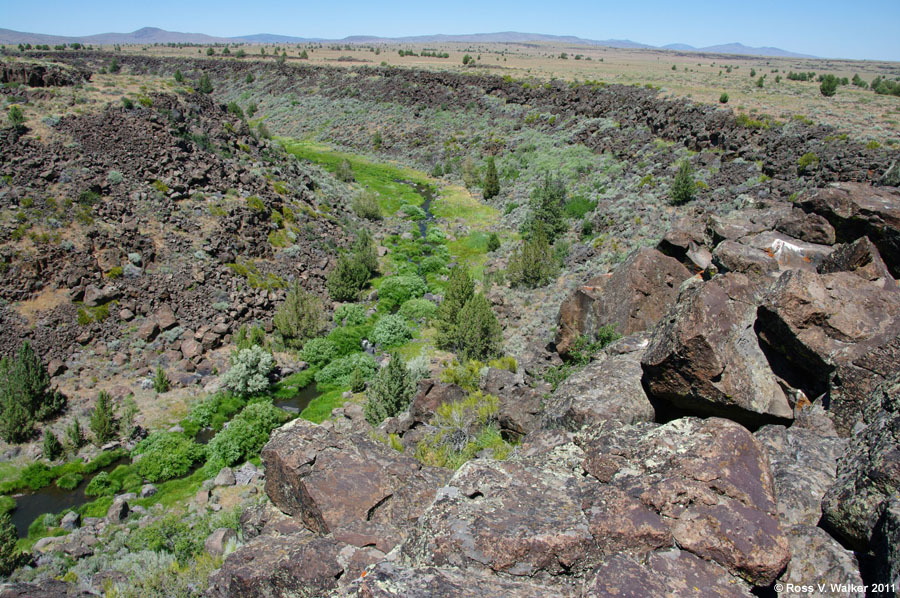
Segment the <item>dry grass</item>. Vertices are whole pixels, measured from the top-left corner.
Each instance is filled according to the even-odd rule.
[[[41,312],[49,311],[54,308],[67,303],[70,301],[67,289],[56,289],[46,288],[32,298],[28,300],[17,303],[13,306],[16,312],[23,317],[28,320],[29,324],[33,324]]]

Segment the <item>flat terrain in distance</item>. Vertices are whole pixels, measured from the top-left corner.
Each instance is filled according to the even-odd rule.
[[[639,49],[618,49],[595,46],[539,43],[445,44],[315,44],[231,46],[230,57],[242,48],[248,59],[274,59],[284,51],[289,62],[339,66],[388,65],[472,72],[483,72],[514,77],[558,78],[573,81],[595,80],[628,85],[633,84],[658,86],[664,96],[691,98],[702,103],[717,104],[723,91],[729,95],[728,109],[751,115],[767,115],[780,120],[801,117],[817,123],[835,126],[864,141],[874,140],[884,145],[900,145],[900,97],[882,95],[852,85],[840,86],[835,96],[828,98],[821,95],[818,83],[787,80],[789,71],[829,74],[850,79],[857,74],[867,83],[876,77],[900,78],[900,62],[762,57]],[[206,47],[135,46],[122,46],[122,52],[167,56],[207,57]],[[423,50],[432,53],[448,53],[447,59],[421,55]],[[462,65],[466,53],[473,58],[475,67]],[[400,50],[411,51],[417,56],[400,56]],[[220,60],[224,46],[213,48]],[[762,89],[756,83],[760,76],[765,76]],[[305,49],[309,58],[302,60],[298,56]]]

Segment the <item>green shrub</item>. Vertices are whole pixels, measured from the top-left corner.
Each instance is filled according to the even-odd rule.
[[[0,516],[0,576],[8,576],[24,561],[23,554],[17,547],[18,536],[15,528],[8,513],[2,513]]]
[[[227,112],[243,120],[244,118],[244,110],[235,102],[233,101],[228,103],[227,108]]]
[[[682,160],[677,173],[670,189],[670,203],[673,205],[683,205],[691,201],[694,197],[696,186],[690,164],[687,160]]]
[[[487,299],[480,293],[473,296],[463,307],[459,314],[454,345],[455,351],[465,359],[484,359],[497,356],[502,353],[503,339],[500,325]]]
[[[370,273],[365,265],[356,260],[351,255],[345,254],[340,256],[337,263],[328,276],[326,282],[329,293],[335,301],[351,301],[356,299],[361,289],[365,286],[369,279]]]
[[[116,438],[118,430],[115,415],[115,409],[110,396],[107,392],[101,391],[98,396],[90,421],[90,428],[94,436],[94,442],[98,447]]]
[[[839,84],[839,80],[834,75],[828,74],[823,77],[820,87],[820,93],[826,97],[831,97],[835,95],[837,88]]]
[[[41,462],[37,462],[29,465],[22,470],[20,478],[24,485],[32,490],[38,490],[50,484],[53,480],[54,476],[50,468],[45,464]]]
[[[555,277],[557,270],[557,265],[554,253],[547,240],[543,234],[539,234],[527,239],[523,239],[508,260],[507,271],[507,278],[513,287],[524,286],[530,288],[535,288],[547,284]]]
[[[249,405],[232,420],[228,427],[219,432],[208,444],[209,458],[218,465],[229,466],[257,456],[262,448],[268,441],[271,431],[283,424],[289,417],[284,411],[276,407],[271,402],[263,401]]]
[[[530,203],[530,211],[521,228],[522,235],[529,238],[541,233],[547,238],[548,242],[552,244],[558,236],[566,232],[568,225],[565,218],[566,188],[563,179],[546,174],[542,180],[541,184],[533,191]]]
[[[20,106],[14,104],[9,107],[7,117],[11,126],[16,129],[20,129],[24,126],[25,120],[24,114]]]
[[[423,220],[427,218],[426,213],[420,207],[410,204],[406,204],[401,208],[401,212],[409,219],[415,221]]]
[[[269,375],[275,367],[274,359],[270,353],[261,347],[255,346],[241,350],[231,356],[231,367],[222,377],[223,386],[239,397],[246,397],[259,394],[268,389],[270,385]]]
[[[436,304],[424,298],[415,298],[405,301],[401,306],[398,313],[403,317],[411,321],[415,321],[426,322],[432,318],[436,313],[438,308]]]
[[[319,385],[340,387],[349,386],[351,377],[356,369],[360,370],[360,375],[367,380],[375,374],[377,367],[373,358],[366,353],[358,352],[336,359],[316,373],[315,380]]]
[[[373,326],[370,324],[362,324],[364,325],[347,326],[336,328],[329,333],[326,338],[335,344],[338,350],[338,356],[345,356],[360,351],[362,340],[368,338],[371,334]]]
[[[203,446],[198,444],[177,432],[157,431],[152,433],[138,444],[132,452],[132,457],[141,456],[136,463],[136,470],[144,478],[152,482],[159,482],[183,476],[188,472],[194,463],[203,459],[206,452]]]
[[[814,152],[807,152],[798,159],[798,174],[802,174],[817,167],[819,163],[819,158]]]
[[[427,231],[425,239],[427,243],[432,244],[440,244],[445,242],[446,238],[443,232],[438,228],[434,227],[430,227]]]
[[[121,490],[121,483],[115,480],[111,479],[108,472],[102,471],[94,476],[87,486],[84,491],[87,496],[94,496],[113,495]]]
[[[490,450],[494,459],[505,459],[513,447],[503,440],[497,425],[497,416],[499,409],[499,402],[496,397],[475,392],[464,400],[440,405],[430,423],[437,430],[424,438],[416,448],[416,458],[427,465],[457,469],[463,464],[485,450]]]
[[[333,359],[338,356],[338,348],[336,344],[326,338],[315,338],[307,341],[300,352],[299,357],[310,364],[319,367],[324,365]]]
[[[65,396],[50,387],[50,377],[46,368],[34,352],[29,342],[25,340],[15,357],[3,357],[0,361],[0,437],[11,444],[26,441],[33,433],[35,420],[45,420],[57,414],[66,404]]]
[[[485,366],[481,361],[472,359],[462,363],[455,360],[451,365],[440,372],[440,381],[448,383],[455,384],[471,392],[479,391],[481,376]]]
[[[420,265],[420,271],[422,275],[433,274],[438,274],[446,272],[447,261],[444,257],[436,255],[432,255],[423,260]]]
[[[389,417],[393,417],[404,410],[409,404],[416,391],[416,383],[399,354],[392,354],[388,365],[380,369],[369,385],[367,393],[368,397],[364,409],[366,419],[371,425],[376,426]]]
[[[77,473],[69,473],[57,478],[56,483],[57,487],[64,490],[70,491],[76,488],[83,480],[83,476]]]
[[[497,250],[501,247],[501,243],[497,234],[492,232],[488,238],[487,249],[488,252],[492,252]]]
[[[437,330],[436,342],[438,347],[442,349],[448,349],[454,346],[459,313],[464,305],[474,294],[474,283],[469,274],[468,269],[463,266],[457,265],[452,269],[443,300],[437,310],[434,323]]]
[[[338,306],[335,310],[333,318],[335,323],[339,326],[355,326],[363,324],[368,320],[365,307],[361,305],[353,303],[347,303]]]
[[[286,296],[285,300],[278,308],[273,320],[274,327],[281,333],[286,345],[297,348],[302,346],[303,342],[318,335],[325,326],[324,308],[320,299],[302,288],[299,283],[295,283]]]
[[[176,69],[175,73],[174,74],[174,80],[179,83],[183,83],[184,81],[184,77],[180,69]]]
[[[391,347],[402,344],[412,337],[412,329],[406,319],[401,315],[395,314],[382,316],[376,323],[372,332],[372,340],[381,347]]]
[[[52,430],[47,429],[44,434],[43,443],[43,454],[44,458],[50,461],[53,461],[60,457],[63,451],[62,445]]]
[[[335,175],[340,181],[349,183],[354,181],[354,176],[352,167],[350,163],[347,159],[343,159],[340,163],[335,173]]]
[[[77,452],[84,444],[84,438],[80,422],[76,417],[66,429],[66,439],[67,449],[73,452]]]
[[[153,379],[153,388],[158,393],[164,393],[169,391],[171,387],[171,384],[164,369],[162,366],[158,366],[155,371]]]
[[[238,350],[246,349],[255,346],[265,347],[265,330],[259,326],[243,324],[238,330],[234,337],[233,341]]]
[[[365,190],[356,195],[351,202],[351,207],[358,217],[374,221],[381,220],[382,217],[376,194],[370,190]]]
[[[390,308],[394,306],[399,305],[412,298],[419,298],[427,292],[427,286],[425,282],[421,277],[413,275],[402,275],[400,276],[393,276],[383,281],[379,289],[379,300],[386,306]]]
[[[729,100],[729,96],[727,93],[723,92],[720,96],[718,101],[722,104],[727,104]]]
[[[124,109],[129,110],[133,109],[134,107],[134,103],[131,99],[126,97],[122,97],[121,99]]]
[[[499,179],[494,158],[492,156],[487,158],[486,165],[486,170],[483,182],[483,196],[486,201],[498,195],[500,190]]]
[[[197,89],[200,93],[207,94],[211,94],[214,88],[211,82],[208,74],[204,73],[200,78],[198,84]]]
[[[590,213],[596,208],[597,202],[580,195],[577,195],[568,200],[565,205],[564,208],[566,214],[569,218],[579,220],[584,218],[586,214]]]

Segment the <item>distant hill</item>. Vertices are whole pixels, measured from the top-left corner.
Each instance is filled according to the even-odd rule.
[[[774,47],[752,47],[746,46],[740,43],[735,42],[733,43],[703,47],[699,48],[685,44],[679,43],[675,43],[662,46],[662,49],[666,49],[676,51],[685,51],[707,53],[734,54],[743,55],[799,58],[816,58],[815,56],[804,54],[795,53]]]
[[[264,33],[235,37],[215,37],[200,33],[172,32],[153,27],[146,27],[130,33],[107,33],[84,36],[61,36],[19,32],[7,29],[0,29],[0,44],[17,44],[21,43],[57,45],[78,42],[86,44],[149,44],[186,43],[203,44],[226,43],[263,43],[286,44],[315,42],[366,43],[409,43],[414,44],[451,43],[514,43],[545,42],[590,45],[624,49],[664,49],[678,51],[737,54],[763,56],[810,58],[815,56],[796,53],[773,47],[750,47],[736,42],[728,44],[697,48],[686,44],[678,43],[657,47],[625,39],[592,40],[573,36],[561,36],[535,33],[503,32],[448,35],[442,34],[390,38],[386,37],[358,35],[336,40],[298,37]]]

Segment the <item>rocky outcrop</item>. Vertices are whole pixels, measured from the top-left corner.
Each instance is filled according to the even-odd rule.
[[[882,384],[870,398],[866,410],[875,415],[867,415],[868,426],[853,436],[847,449],[838,462],[836,481],[824,496],[823,505],[824,520],[828,528],[852,546],[860,550],[865,550],[870,546],[875,528],[889,501],[900,487],[900,375],[896,374]]]
[[[896,280],[892,277],[877,248],[867,237],[862,237],[851,243],[837,245],[832,252],[819,267],[818,271],[823,274],[845,271],[852,272],[866,280],[887,288],[897,288]]]
[[[900,293],[895,289],[887,289],[849,272],[838,272],[822,275],[806,271],[794,270],[783,273],[759,307],[756,328],[761,342],[768,353],[775,356],[772,360],[775,371],[793,387],[802,390],[809,398],[817,397],[828,391],[833,371],[838,365],[851,363],[900,334]],[[861,405],[845,402],[831,406],[838,430],[845,434],[861,416]]]
[[[361,434],[342,435],[301,419],[297,419],[276,431],[261,453],[266,469],[266,492],[274,504],[284,512],[301,520],[308,529],[320,534],[335,532],[347,526],[359,524],[372,527],[374,533],[387,533],[386,544],[397,544],[431,501],[437,490],[450,476],[450,472],[436,468],[422,466],[419,462]]]
[[[547,586],[531,581],[518,581],[468,570],[444,569],[433,567],[414,568],[401,566],[390,562],[381,562],[356,584],[353,595],[363,598],[428,598],[464,596],[477,596],[483,598],[544,598],[548,596],[558,596],[562,598],[574,598],[577,594],[573,591],[567,591],[556,586]]]
[[[833,429],[828,433],[818,430],[805,429],[797,425],[787,428],[776,425],[767,425],[753,435],[766,449],[772,469],[777,507],[782,524],[816,526],[822,515],[821,506],[822,498],[835,480],[838,459],[846,449],[847,441],[839,437]]]
[[[774,420],[792,419],[792,408],[782,388],[778,383],[757,340],[754,325],[756,321],[756,307],[761,295],[760,287],[743,274],[729,273],[704,283],[698,282],[683,290],[675,306],[653,332],[649,345],[641,360],[646,386],[651,396],[690,412],[721,415],[752,425]]]
[[[641,421],[654,421],[655,411],[641,384],[641,357],[650,340],[648,334],[637,334],[618,341],[598,357],[563,381],[545,401],[544,410],[545,425],[560,425],[574,432],[586,426],[597,426],[610,419],[626,423],[635,423]]]
[[[16,60],[18,61],[0,62],[0,84],[21,84],[30,87],[47,87],[70,86],[79,84],[89,81],[92,75],[91,70],[57,64],[41,63]]]
[[[752,594],[748,585],[737,580],[720,567],[688,552],[673,549],[652,553],[645,558],[624,554],[617,554],[603,561],[597,569],[592,580],[587,584],[583,594],[583,598],[605,598],[611,596],[626,598],[648,598],[652,596],[690,596],[702,591],[702,595],[718,598],[750,598]]]
[[[895,496],[885,507],[881,517],[878,522],[873,536],[872,547],[876,557],[873,583],[892,584],[894,589],[900,586],[900,497]],[[886,587],[879,591],[874,592],[876,596],[888,598],[895,594],[890,587]]]
[[[602,513],[610,525],[644,528],[643,552],[663,539],[657,532],[647,533],[661,523],[681,549],[717,563],[730,572],[756,585],[768,585],[777,577],[790,559],[791,553],[777,514],[773,483],[765,451],[746,429],[736,423],[716,418],[707,419],[683,418],[660,427],[608,425],[585,445],[584,469],[593,477],[637,499],[633,501],[595,501],[594,518]],[[623,512],[621,504],[632,505]]]
[[[821,215],[834,227],[837,241],[843,243],[852,242],[861,237],[868,237],[878,248],[894,278],[900,277],[900,192],[897,188],[883,187],[875,187],[854,183],[840,183],[824,188],[805,192],[797,198],[797,205],[805,211]]]
[[[600,289],[597,279],[593,279],[583,288],[578,290],[563,303],[560,309],[556,346],[560,355],[565,355],[579,336],[586,335],[594,341],[600,328],[612,325],[619,334],[628,335],[648,329],[661,319],[675,299],[681,283],[692,275],[682,264],[652,248],[643,248],[634,252],[614,270]]]
[[[857,559],[855,555],[841,546],[837,541],[820,528],[801,524],[788,528],[787,533],[793,557],[786,570],[779,578],[782,590],[778,595],[782,597],[796,595],[796,591],[791,591],[789,584],[796,586],[807,586],[815,588],[817,596],[839,598],[864,598],[866,594]],[[851,592],[841,588],[841,584],[854,588]],[[824,584],[824,590],[819,592],[819,584]]]
[[[36,584],[26,583],[15,583],[6,585],[0,589],[0,598],[90,598],[95,596],[95,593],[80,589],[73,585],[59,580],[47,580]]]

